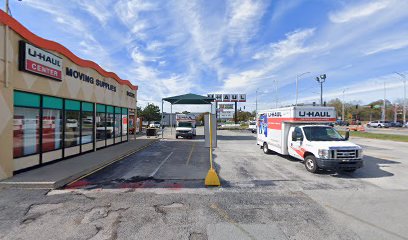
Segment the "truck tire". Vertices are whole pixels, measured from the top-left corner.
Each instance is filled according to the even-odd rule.
[[[176,139],[178,139],[178,137],[180,136],[176,135]]]
[[[265,142],[263,145],[263,150],[264,154],[269,154],[270,152],[270,150],[268,148],[268,144]]]
[[[316,160],[316,158],[312,155],[308,155],[307,157],[306,155],[304,162],[306,170],[312,173],[317,173],[318,171],[318,166]]]

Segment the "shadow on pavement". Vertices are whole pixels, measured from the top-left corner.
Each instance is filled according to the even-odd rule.
[[[228,136],[218,135],[217,138],[219,140],[256,140],[256,136],[244,136],[246,135],[238,136]]]
[[[386,165],[393,164],[400,164],[401,162],[389,160],[368,156],[364,156],[364,166],[353,173],[340,172],[336,175],[334,175],[334,177],[345,178],[376,178],[389,177],[394,176],[394,174],[390,172],[386,171],[380,168],[384,168],[389,167]]]

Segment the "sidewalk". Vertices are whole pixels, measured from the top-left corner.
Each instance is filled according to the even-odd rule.
[[[133,140],[113,146],[108,147],[104,149],[82,155],[51,164],[18,174],[8,179],[0,181],[0,187],[35,188],[55,189],[63,186],[82,176],[90,173],[104,166],[121,159],[142,149],[157,141],[157,138],[138,137],[136,141]]]

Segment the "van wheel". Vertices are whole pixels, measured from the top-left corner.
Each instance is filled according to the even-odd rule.
[[[318,168],[316,160],[314,156],[313,155],[309,155],[305,158],[304,162],[306,170],[313,173],[317,173],[318,172]]]
[[[269,151],[268,146],[266,142],[263,144],[263,150],[264,154],[269,154],[270,153],[270,149]]]

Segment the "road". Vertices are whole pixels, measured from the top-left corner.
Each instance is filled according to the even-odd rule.
[[[364,146],[366,166],[352,174],[329,172],[311,174],[305,170],[303,164],[293,159],[274,154],[265,155],[255,143],[255,135],[248,132],[219,130],[218,146],[214,151],[215,165],[222,183],[221,188],[205,188],[202,180],[208,169],[208,149],[204,148],[202,139],[190,140],[166,139],[60,190],[26,190],[6,189],[0,190],[0,239],[211,239],[408,239],[408,209],[405,204],[408,197],[408,163],[405,157],[408,153],[408,144],[357,138],[351,140]]]

